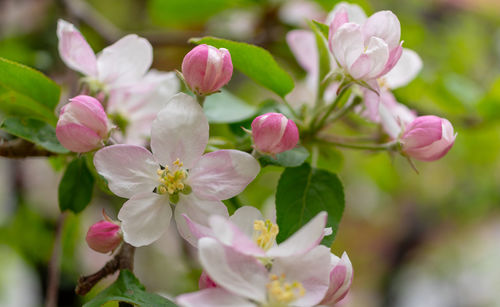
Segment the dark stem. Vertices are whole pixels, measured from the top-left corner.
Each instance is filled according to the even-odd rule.
[[[93,274],[87,276],[83,276],[79,278],[76,286],[75,293],[82,296],[88,293],[99,281],[107,276],[112,274],[119,270],[126,269],[133,271],[135,247],[129,244],[124,242],[119,252],[115,255],[113,259],[107,262],[100,270]]]
[[[55,234],[55,238],[51,258],[48,267],[48,278],[46,295],[45,306],[48,307],[57,307],[58,298],[60,275],[60,259],[62,247],[61,246],[61,241],[64,222],[67,216],[67,211],[60,214],[58,219]]]
[[[0,140],[0,156],[10,158],[16,158],[39,157],[43,157],[52,156],[56,154],[46,150],[38,147],[34,144],[23,139],[15,139],[7,141],[3,140]]]

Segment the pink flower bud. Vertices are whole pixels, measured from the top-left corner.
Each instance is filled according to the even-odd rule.
[[[199,288],[200,290],[209,288],[213,288],[217,287],[217,285],[209,276],[205,271],[202,271],[202,273],[199,279]]]
[[[228,50],[224,48],[217,49],[217,48],[203,44],[192,49],[184,58],[182,65],[182,73],[187,84],[194,93],[198,95],[205,95],[213,93],[217,91],[230,81],[233,71],[233,67],[230,54]]]
[[[70,99],[70,102],[61,109],[56,129],[56,135],[60,143],[66,148],[74,152],[87,152],[97,148],[101,147],[103,140],[107,138],[109,129],[107,116],[100,102],[96,99],[89,96],[81,95]]]
[[[448,120],[434,116],[421,116],[412,121],[406,128],[400,140],[403,153],[418,160],[427,161],[432,161],[440,159],[442,157],[450,150],[454,143],[456,135],[451,124]]]
[[[331,259],[332,268],[330,272],[330,281],[328,289],[323,299],[320,304],[321,305],[333,306],[336,303],[343,299],[347,294],[351,286],[353,277],[353,268],[348,256],[345,252],[344,252],[341,258],[338,257],[332,254]]]
[[[90,227],[87,233],[86,240],[89,247],[98,252],[103,253],[107,253],[112,251],[118,247],[122,240],[120,226],[112,222],[105,220],[101,220]]]
[[[263,153],[274,155],[294,148],[299,140],[299,134],[298,129],[294,122],[285,117],[283,114],[277,113],[266,113],[266,114],[256,117],[251,124],[253,140],[254,140],[254,145],[257,150]]]

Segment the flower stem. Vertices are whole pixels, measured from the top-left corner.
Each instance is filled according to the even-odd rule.
[[[201,106],[203,107],[206,96],[203,95],[199,96],[201,95],[196,95],[197,100],[200,105]]]
[[[335,109],[339,104],[343,97],[350,87],[349,83],[345,85],[341,85],[339,88],[340,90],[336,98],[330,105],[326,111],[320,119],[320,113],[318,113],[314,116],[312,121],[311,122],[311,129],[312,134],[314,134],[318,131],[322,129],[325,124],[326,121],[330,115]]]
[[[321,136],[315,140],[339,147],[354,149],[377,150],[390,150],[396,148],[397,144],[398,144],[397,141],[393,141],[382,144],[361,144],[345,143],[337,140],[328,136]]]
[[[293,115],[294,119],[300,119],[297,113],[286,99],[283,97],[282,99],[285,105],[289,110],[292,115]]]

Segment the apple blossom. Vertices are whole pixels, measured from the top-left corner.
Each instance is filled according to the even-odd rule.
[[[329,39],[329,47],[339,66],[354,79],[361,80],[369,82],[384,75],[392,69],[396,64],[401,56],[402,50],[400,39],[401,30],[398,18],[391,11],[381,11],[374,14],[365,20],[363,24],[359,24],[350,20],[347,9],[341,7],[335,14],[330,24]]]
[[[133,34],[127,35],[116,42],[112,45],[105,48],[96,56],[92,49],[82,35],[72,24],[61,19],[58,21],[57,34],[59,41],[58,47],[60,56],[67,66],[85,75],[87,83],[97,92],[102,91],[108,92],[110,90],[115,88],[132,84],[142,78],[151,65],[153,57],[152,51],[152,47],[149,42],[145,39]]]
[[[408,125],[402,135],[400,140],[402,152],[406,155],[415,159],[425,161],[432,161],[440,159],[442,157],[450,150],[454,143],[456,135],[450,122],[446,119],[435,116],[422,116],[417,118]]]
[[[208,214],[228,215],[226,206],[220,201],[238,195],[257,175],[260,168],[258,162],[249,154],[235,150],[220,150],[203,155],[208,139],[209,125],[201,107],[193,97],[181,93],[174,96],[158,114],[152,125],[151,138],[151,147],[152,153],[143,147],[131,145],[114,145],[99,150],[94,157],[94,163],[98,172],[107,180],[110,190],[117,195],[129,199],[120,210],[118,217],[122,222],[122,229],[125,241],[135,246],[147,245],[158,239],[168,227],[172,214],[171,204],[175,210],[175,218],[180,234],[187,239],[191,235],[182,214],[187,214],[190,218],[203,225],[207,224]]]
[[[296,146],[299,139],[299,134],[298,129],[294,122],[282,114],[280,113],[267,113],[257,117],[253,120],[251,125],[252,131],[252,135],[255,149],[262,153],[273,155],[292,149]]]
[[[106,220],[101,220],[90,227],[87,233],[86,238],[87,243],[89,247],[98,252],[103,253],[107,253],[112,251],[116,249],[122,241],[122,236],[119,224]]]
[[[324,237],[327,218],[326,212],[321,212],[286,240],[279,244],[276,243],[276,238],[279,232],[278,225],[268,219],[264,219],[260,211],[253,207],[245,206],[238,209],[229,219],[219,216],[210,216],[208,223],[209,228],[193,222],[188,216],[184,216],[192,233],[196,238],[209,237],[215,238],[223,244],[231,247],[240,253],[257,257],[265,262],[267,262],[276,257],[280,257],[304,254],[317,246]]]
[[[212,46],[202,44],[192,49],[184,58],[182,64],[182,70],[183,76],[188,86],[196,95],[203,96],[216,92],[230,81],[233,70],[233,66],[230,53],[227,49],[223,48],[218,49]]]
[[[307,253],[302,255],[276,258],[269,269],[252,256],[242,254],[212,238],[201,238],[198,244],[200,261],[204,269],[219,287],[205,289],[198,292],[182,295],[177,298],[177,302],[182,306],[211,307],[222,306],[314,306],[320,302],[328,289],[331,264],[330,253],[329,249],[324,246],[318,246]]]
[[[331,254],[331,258],[332,268],[330,272],[330,282],[328,290],[325,296],[320,304],[327,306],[334,306],[338,302],[344,298],[347,294],[351,286],[353,277],[353,268],[349,258],[345,252],[344,252],[341,258]]]
[[[105,139],[107,139],[110,126],[108,122],[107,116],[100,102],[96,99],[92,97],[84,95],[80,95],[70,99],[69,103],[62,107],[56,127],[56,135],[60,143],[66,148],[72,151],[81,153],[93,150],[102,146]]]

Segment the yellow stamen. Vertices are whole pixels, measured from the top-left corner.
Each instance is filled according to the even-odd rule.
[[[171,195],[177,194],[187,188],[184,181],[187,177],[187,172],[182,168],[183,164],[178,158],[173,163],[174,167],[171,169],[167,166],[163,169],[158,169],[157,171],[159,183],[160,183],[156,191],[160,194],[165,194],[167,193]]]
[[[270,281],[267,285],[268,295],[268,299],[271,304],[278,306],[285,305],[290,303],[305,295],[305,290],[303,286],[300,282],[294,281],[290,283],[285,280],[285,275],[278,276],[272,273],[269,277]]]
[[[273,245],[277,235],[279,231],[278,225],[274,224],[269,220],[264,221],[262,220],[254,220],[254,228],[253,239],[256,244],[261,248],[266,251],[270,249]]]

